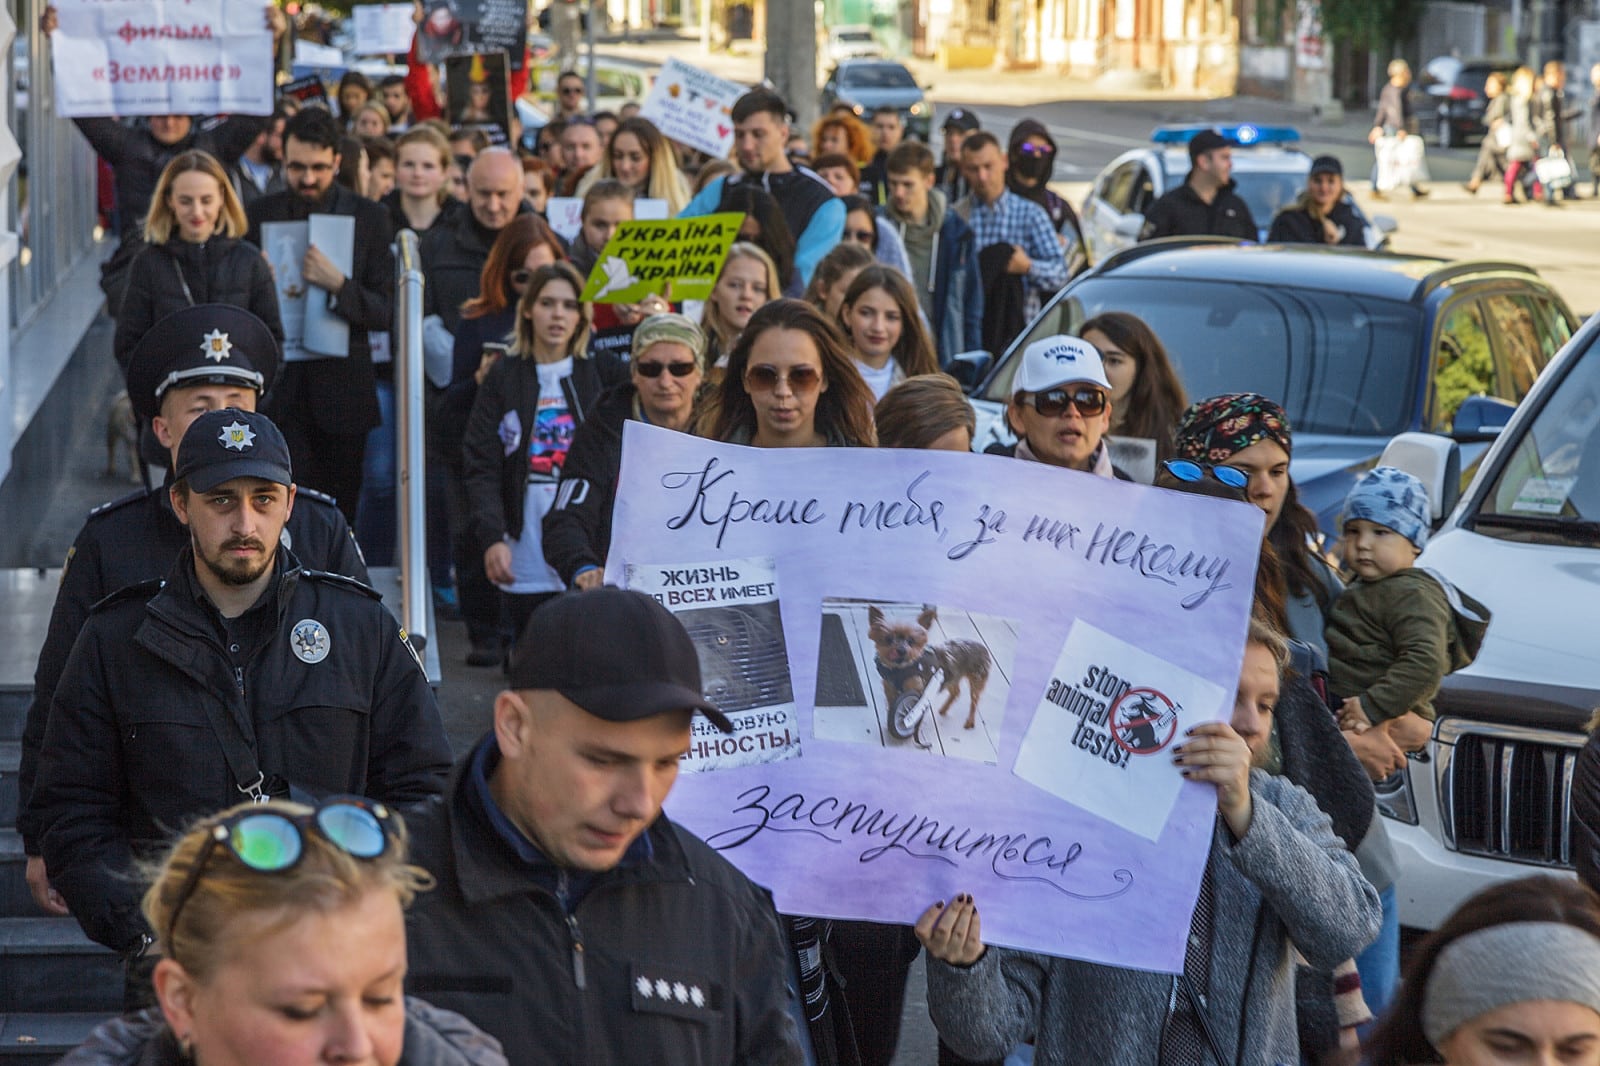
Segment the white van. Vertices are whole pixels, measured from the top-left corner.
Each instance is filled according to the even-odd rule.
[[[1439,714],[1431,743],[1401,772],[1379,786],[1379,801],[1401,860],[1399,899],[1403,925],[1433,929],[1464,899],[1497,880],[1572,869],[1571,797],[1574,764],[1591,714],[1600,703],[1600,318],[1591,318],[1552,361],[1487,453],[1464,496],[1431,540],[1420,561],[1489,606],[1493,616],[1483,648],[1473,665],[1447,678],[1435,705]],[[1459,464],[1448,439],[1414,433],[1395,438],[1382,460],[1421,476],[1435,499],[1448,507]]]

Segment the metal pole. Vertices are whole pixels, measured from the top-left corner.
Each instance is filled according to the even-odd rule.
[[[423,391],[423,276],[420,266],[418,236],[411,229],[403,229],[397,237],[395,322],[392,336],[397,390],[397,495],[402,599],[401,624],[419,651],[428,641],[428,613],[431,585],[427,571]]]
[[[605,8],[603,4],[585,0],[588,5],[586,38],[587,58],[586,95],[591,113],[596,109],[597,94],[596,61],[595,51],[597,30],[596,23],[599,18],[604,16]]]

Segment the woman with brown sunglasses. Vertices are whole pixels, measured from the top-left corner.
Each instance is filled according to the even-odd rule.
[[[730,355],[720,386],[709,396],[701,425],[703,435],[728,442],[762,447],[873,446],[876,440],[872,416],[874,398],[856,368],[844,338],[814,307],[802,301],[785,299],[766,304],[752,315]]]

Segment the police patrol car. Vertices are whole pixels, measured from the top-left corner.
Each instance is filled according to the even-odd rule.
[[[1137,243],[1147,208],[1159,197],[1182,184],[1191,168],[1186,145],[1200,130],[1216,129],[1232,146],[1233,176],[1239,194],[1247,203],[1263,240],[1275,214],[1294,200],[1306,186],[1312,158],[1297,146],[1301,135],[1294,127],[1243,124],[1220,126],[1198,125],[1159,126],[1152,132],[1152,145],[1122,153],[1096,177],[1080,216],[1089,263],[1099,263],[1113,253]],[[1374,229],[1386,229],[1380,221]]]

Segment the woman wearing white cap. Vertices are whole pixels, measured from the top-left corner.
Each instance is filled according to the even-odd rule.
[[[1499,884],[1470,897],[1416,950],[1399,995],[1367,1047],[1371,1066],[1401,1066],[1438,1061],[1453,1066],[1497,1066],[1501,1064],[1600,1064],[1600,897],[1574,881],[1542,875]]]
[[[1111,388],[1096,347],[1078,338],[1059,335],[1037,340],[1025,349],[1006,414],[1007,422],[1018,438],[1016,445],[992,445],[985,451],[1124,480],[1132,479],[1113,466],[1104,439],[1112,419]]]

